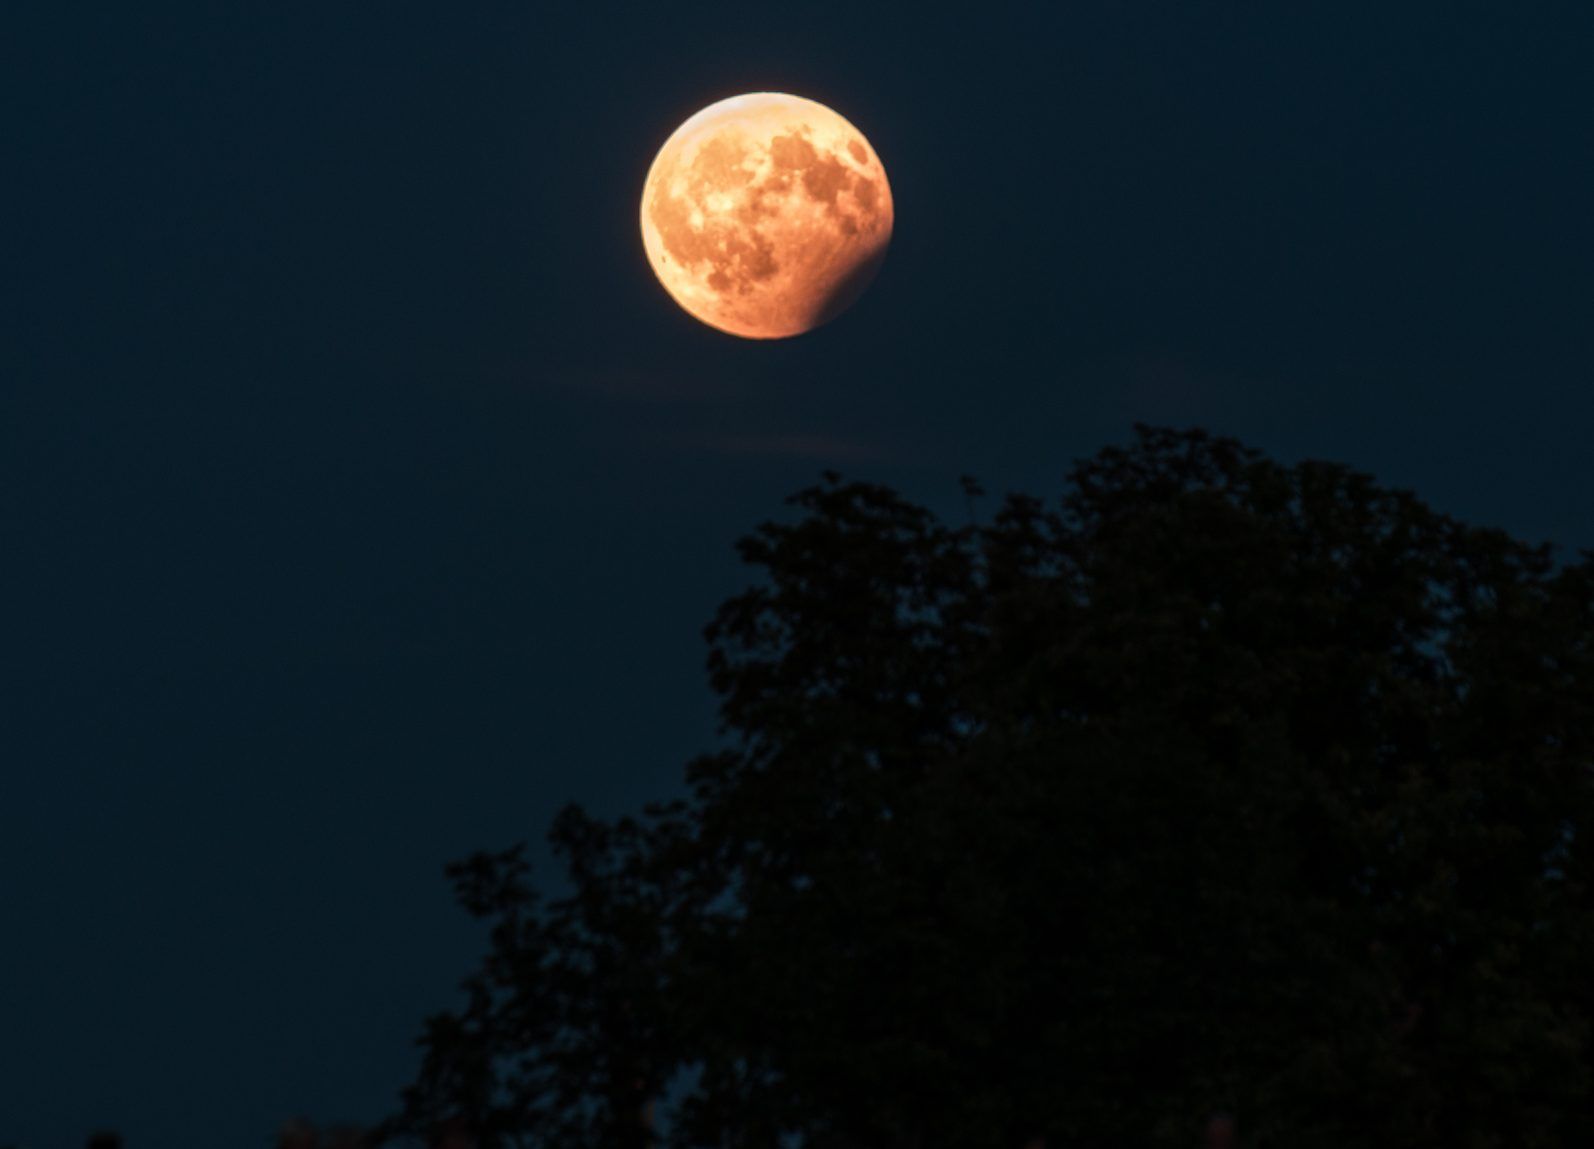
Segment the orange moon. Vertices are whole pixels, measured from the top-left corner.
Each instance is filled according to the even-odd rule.
[[[776,339],[808,332],[840,314],[863,293],[884,260],[894,224],[893,200],[882,163],[862,134],[842,116],[815,101],[781,93],[752,93],[718,101],[690,117],[668,138],[651,165],[641,199],[641,227],[645,251],[658,280],[683,309],[709,326],[745,338]]]

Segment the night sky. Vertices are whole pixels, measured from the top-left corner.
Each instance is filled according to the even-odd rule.
[[[5,219],[0,256],[0,1145],[77,1146],[94,1127],[119,1128],[133,1149],[267,1145],[285,1117],[368,1122],[394,1109],[424,1015],[449,1005],[483,943],[440,873],[450,858],[541,836],[552,813],[571,799],[609,816],[678,792],[681,766],[716,738],[701,632],[716,603],[745,584],[732,543],[825,469],[890,484],[962,522],[962,472],[993,491],[1058,492],[1070,461],[1127,439],[1134,421],[1231,433],[1283,460],[1339,459],[1468,520],[1575,547],[1594,546],[1594,5],[1114,3],[919,5],[289,3],[243,5],[31,3],[0,27]],[[778,344],[734,340],[687,317],[652,279],[637,231],[637,198],[654,151],[698,107],[753,89],[796,92],[832,106],[866,133],[890,173],[898,220],[890,257],[865,298],[827,328]]]

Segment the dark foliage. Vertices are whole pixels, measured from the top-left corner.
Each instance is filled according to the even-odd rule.
[[[727,747],[689,764],[690,797],[608,825],[568,808],[551,830],[576,894],[540,902],[518,850],[477,856],[451,869],[466,909],[493,924],[491,948],[460,1009],[427,1023],[424,1066],[386,1136],[426,1138],[452,1120],[486,1149],[640,1147],[652,1141],[651,1103],[671,1097],[657,1136],[671,1146],[847,1145],[877,1149],[1084,1144],[1190,1146],[1214,1109],[1233,1113],[1241,1145],[1300,1149],[1594,1145],[1594,986],[1582,959],[1594,949],[1594,559],[1558,564],[1548,549],[1459,523],[1336,464],[1280,465],[1221,437],[1140,429],[1136,441],[1078,465],[1056,504],[1012,495],[987,525],[952,528],[886,489],[833,477],[795,497],[796,522],[765,525],[739,545],[763,579],[721,608],[707,632]]]

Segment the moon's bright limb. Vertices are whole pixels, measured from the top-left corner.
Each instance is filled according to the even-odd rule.
[[[717,329],[743,337],[771,339],[801,334],[829,321],[854,302],[871,281],[884,258],[894,223],[893,199],[882,163],[861,133],[840,115],[815,101],[779,93],[755,93],[724,99],[694,114],[670,136],[652,163],[642,195],[641,226],[647,256],[662,285],[687,312]]]

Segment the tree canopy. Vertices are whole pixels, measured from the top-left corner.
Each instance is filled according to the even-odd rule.
[[[1594,563],[1464,523],[1335,463],[1280,464],[1225,437],[1139,428],[1133,441],[1076,464],[1058,498],[1009,495],[985,524],[951,525],[888,489],[829,475],[739,544],[759,578],[721,607],[707,630],[709,681],[720,698],[724,745],[687,765],[687,796],[608,823],[570,806],[549,833],[574,893],[551,900],[534,886],[521,848],[477,855],[449,868],[465,910],[492,923],[490,946],[459,1007],[426,1023],[422,1070],[384,1136],[397,1141],[465,1128],[483,1149],[806,1146],[930,1149],[1047,1144],[1193,1145],[1208,1112],[1233,1113],[1242,1146],[1469,1149],[1594,1144],[1594,983],[1580,959],[1594,948]]]

